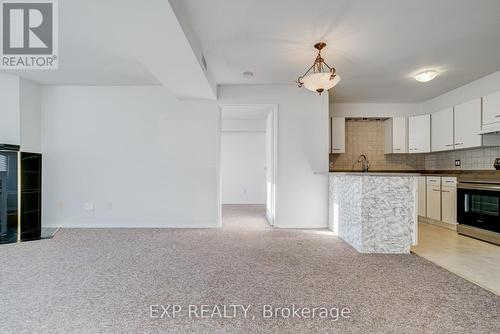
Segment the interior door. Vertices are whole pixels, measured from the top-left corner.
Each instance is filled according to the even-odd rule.
[[[277,111],[273,109],[268,115],[266,119],[266,218],[271,226],[275,226],[276,214],[276,190],[277,168],[277,117]]]

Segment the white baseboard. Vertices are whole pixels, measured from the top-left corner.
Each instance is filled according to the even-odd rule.
[[[109,222],[87,223],[76,222],[74,223],[66,223],[57,225],[55,224],[42,224],[43,229],[44,228],[92,228],[90,229],[103,228],[110,229],[115,228],[120,229],[120,228],[124,229],[128,228],[133,229],[203,229],[207,229],[218,228],[217,222],[195,222],[187,223],[159,222],[147,222],[143,223],[131,222],[120,223],[114,222]]]
[[[457,224],[447,223],[448,222],[438,221],[430,218],[419,216],[418,217],[419,222],[427,223],[433,225],[448,229],[449,229],[453,231],[457,231]]]

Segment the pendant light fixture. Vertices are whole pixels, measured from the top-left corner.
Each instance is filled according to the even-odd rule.
[[[305,74],[299,77],[296,82],[297,82],[299,88],[304,87],[309,90],[317,92],[320,95],[325,91],[330,89],[340,82],[341,78],[340,76],[336,74],[336,71],[334,67],[330,67],[324,60],[321,55],[321,50],[326,47],[326,43],[322,42],[317,43],[313,46],[318,50],[318,54],[315,60],[313,65],[307,70]]]

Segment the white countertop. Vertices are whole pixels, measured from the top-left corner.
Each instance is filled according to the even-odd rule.
[[[398,173],[384,172],[331,172],[328,174],[333,175],[342,175],[363,176],[374,176],[389,177],[393,176],[397,177],[408,176],[418,176],[422,175],[420,173],[416,173],[408,172],[409,173],[402,172]]]

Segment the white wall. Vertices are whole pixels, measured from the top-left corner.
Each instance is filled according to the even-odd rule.
[[[328,94],[320,96],[312,92],[298,88],[294,85],[221,85],[219,89],[219,102],[223,104],[278,104],[279,112],[278,129],[278,169],[276,215],[275,226],[286,228],[327,228],[328,178],[326,174],[318,175],[313,172],[319,171],[324,172],[328,171]]]
[[[332,116],[343,117],[388,117],[409,116],[423,114],[420,104],[416,103],[330,103],[330,113]]]
[[[252,120],[254,119],[222,119],[222,131],[237,131],[256,132],[254,131],[261,132],[266,132],[266,121],[258,119]]]
[[[20,143],[22,151],[36,153],[41,153],[41,89],[39,85],[28,80],[20,79],[20,104],[19,108],[20,124]]]
[[[424,113],[431,113],[457,105],[492,93],[500,91],[500,71],[494,73],[484,77],[446,93],[422,103],[421,107]]]
[[[222,204],[266,204],[266,175],[265,171],[266,163],[266,132],[260,132],[238,131],[224,132],[223,130],[221,141],[221,169],[222,191]]]
[[[215,101],[180,102],[161,87],[105,87],[47,86],[42,88],[42,149],[44,154],[43,165],[43,226],[86,227],[216,227],[218,223],[217,195],[218,191],[217,175],[218,155],[218,108]],[[86,203],[93,203],[96,209],[88,211],[84,209]]]
[[[0,143],[13,144],[20,145],[20,127],[19,104],[20,97],[19,96],[19,78],[12,75],[0,74]]]

